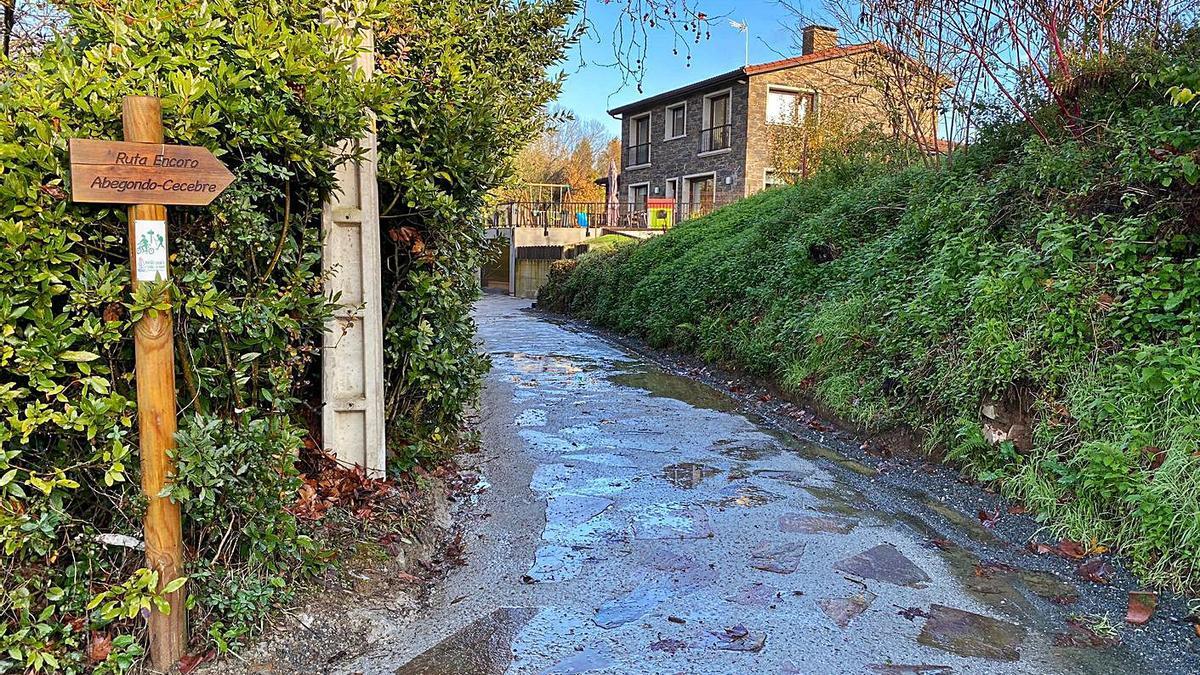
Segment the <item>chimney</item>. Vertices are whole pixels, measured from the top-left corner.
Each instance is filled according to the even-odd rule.
[[[806,55],[816,52],[836,47],[838,43],[837,29],[831,27],[814,24],[803,28],[802,54]]]

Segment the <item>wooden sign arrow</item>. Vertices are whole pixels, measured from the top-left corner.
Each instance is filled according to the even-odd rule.
[[[95,203],[184,205],[208,205],[232,183],[234,176],[210,151],[203,147],[84,139],[69,139],[72,201]]]

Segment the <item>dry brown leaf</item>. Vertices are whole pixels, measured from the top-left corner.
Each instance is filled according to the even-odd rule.
[[[106,633],[93,631],[90,636],[87,649],[87,658],[89,664],[94,665],[104,662],[110,654],[113,648],[113,640],[111,636]]]
[[[1140,625],[1147,623],[1152,616],[1155,610],[1157,602],[1157,594],[1152,592],[1143,592],[1131,591],[1128,595],[1128,606],[1126,620],[1129,624]]]

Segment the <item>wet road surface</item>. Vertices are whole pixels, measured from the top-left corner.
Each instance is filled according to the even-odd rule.
[[[527,302],[489,295],[476,307],[482,342],[494,363],[481,404],[482,455],[472,457],[482,476],[477,503],[464,513],[467,564],[452,571],[424,614],[373,637],[373,649],[342,666],[337,672],[462,675],[580,673],[1152,673],[1123,647],[1078,647],[1063,643],[1061,615],[1050,608],[1077,592],[1074,586],[1050,574],[987,563],[895,508],[873,487],[872,468],[793,439],[740,414],[734,401],[692,380],[668,374],[593,335],[524,312]],[[977,539],[991,534],[959,515],[964,536]]]

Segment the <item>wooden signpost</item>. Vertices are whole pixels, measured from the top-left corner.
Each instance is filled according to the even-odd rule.
[[[166,205],[207,205],[233,181],[233,175],[206,148],[165,145],[159,98],[131,96],[123,99],[124,142],[70,139],[72,200],[79,202],[130,204],[128,220],[132,284],[169,280]],[[175,447],[176,409],[172,316],[169,311],[148,312],[134,326],[134,339],[142,487],[148,502],[144,525],[145,549],[149,568],[158,573],[160,589],[179,577],[183,564],[180,506],[160,494],[175,468],[167,453]],[[184,589],[166,595],[171,611],[166,614],[152,609],[149,620],[150,652],[156,670],[168,672],[187,651],[187,628]]]

